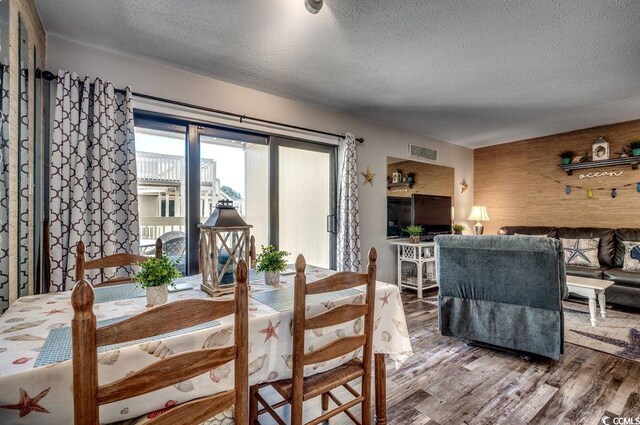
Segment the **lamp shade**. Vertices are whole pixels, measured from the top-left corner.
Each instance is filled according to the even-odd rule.
[[[479,221],[489,221],[490,219],[489,217],[485,206],[473,206],[470,213],[468,217],[468,220]]]

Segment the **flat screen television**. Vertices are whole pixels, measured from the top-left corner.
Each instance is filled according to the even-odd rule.
[[[406,227],[413,224],[423,226],[423,239],[431,239],[438,234],[446,234],[451,233],[452,217],[452,201],[451,197],[428,195],[421,195],[415,194],[410,197],[387,197],[387,237],[408,237],[402,230]]]

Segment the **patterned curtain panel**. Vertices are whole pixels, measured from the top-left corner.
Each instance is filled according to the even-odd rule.
[[[339,182],[338,205],[337,246],[337,267],[339,271],[360,271],[361,264],[360,251],[360,240],[358,194],[358,183],[356,159],[356,142],[353,134],[347,133],[339,148]]]
[[[29,131],[28,98],[29,92],[27,88],[29,84],[25,70],[21,70],[20,77],[20,84],[19,131],[19,204],[18,202],[19,224],[19,276],[18,296],[29,294],[29,227],[30,219],[29,215],[30,199],[29,190],[30,192],[29,152]]]
[[[9,195],[8,191],[9,177],[9,129],[8,116],[9,106],[8,67],[3,66],[0,75],[0,102],[2,102],[2,107],[0,111],[0,315],[9,307],[9,235],[8,212],[9,204],[8,199]]]
[[[124,94],[116,93],[111,83],[96,80],[92,88],[87,77],[82,83],[76,75],[60,71],[56,99],[52,141],[50,210],[51,276],[50,292],[56,292],[71,289],[73,285],[75,254],[75,246],[81,239],[85,244],[88,259],[121,252],[138,252],[139,230],[133,114],[131,90],[127,88]],[[127,271],[113,269],[98,278],[102,280],[124,275]],[[97,275],[89,275],[88,279],[97,279]]]

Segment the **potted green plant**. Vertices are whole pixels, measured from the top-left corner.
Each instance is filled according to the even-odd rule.
[[[566,165],[570,164],[572,160],[575,155],[574,151],[567,150],[562,152],[559,155],[562,160],[562,165]]]
[[[181,273],[176,266],[179,261],[172,261],[165,255],[159,258],[151,257],[139,264],[140,270],[134,275],[134,279],[141,287],[146,289],[147,305],[152,306],[163,304],[167,302],[168,290],[168,286],[173,286],[175,279],[181,277]]]
[[[275,246],[271,245],[266,246],[262,245],[262,252],[257,257],[257,272],[264,272],[265,276],[265,283],[268,285],[276,285],[280,283],[280,272],[284,271],[287,267],[285,259],[290,253],[286,251],[281,251],[275,248]]]
[[[636,157],[640,156],[640,139],[632,141],[629,144],[629,146],[632,152],[632,156]]]
[[[409,234],[409,239],[410,243],[419,243],[420,241],[420,236],[423,231],[423,227],[419,225],[411,225],[402,230]]]
[[[459,235],[461,235],[465,228],[465,226],[461,224],[454,224],[452,227],[454,234]]]

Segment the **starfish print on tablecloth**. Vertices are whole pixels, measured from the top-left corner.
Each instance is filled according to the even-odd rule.
[[[272,337],[276,337],[274,338],[279,339],[277,334],[276,331],[277,327],[281,324],[278,321],[274,326],[271,321],[272,320],[269,320],[269,324],[267,328],[258,331],[261,333],[265,334],[265,338],[264,343]]]
[[[598,335],[587,332],[572,330],[570,331],[608,344],[609,344],[624,348],[620,351],[616,355],[635,360],[640,359],[640,330],[633,328],[629,329],[629,341],[622,340]]]
[[[382,302],[382,307],[389,304],[389,298],[390,294],[389,292],[385,292],[385,295],[383,297],[379,298]]]
[[[47,409],[39,405],[39,401],[47,395],[51,388],[50,387],[40,392],[40,393],[34,397],[32,399],[24,389],[20,388],[20,401],[16,404],[0,406],[0,408],[14,410],[19,410],[20,412],[19,416],[23,417],[27,415],[33,411],[43,413],[50,413]]]
[[[579,258],[583,260],[588,264],[591,264],[591,260],[589,258],[585,253],[596,250],[596,248],[581,248],[580,245],[581,239],[576,239],[574,247],[564,247],[565,252],[569,255],[567,257],[566,263],[571,263],[574,259]]]
[[[43,314],[45,314],[49,316],[54,314],[65,313],[66,308],[64,309],[53,309],[47,312],[43,312]]]

